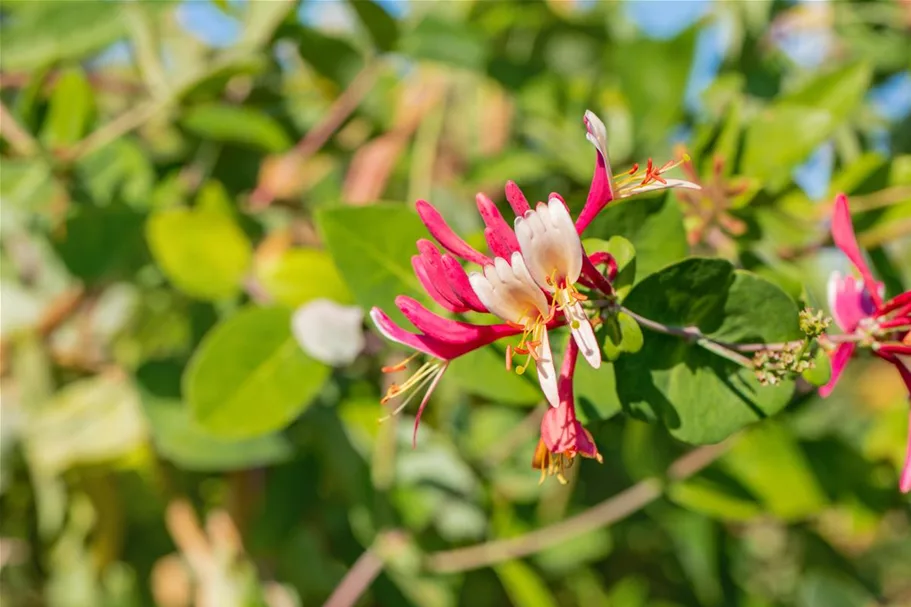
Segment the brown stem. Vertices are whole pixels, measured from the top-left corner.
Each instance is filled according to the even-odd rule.
[[[349,607],[355,604],[382,570],[383,562],[371,549],[367,549],[357,560],[324,604],[324,607]]]
[[[309,131],[295,146],[296,152],[305,158],[320,150],[332,135],[360,104],[363,99],[370,90],[377,74],[377,67],[375,63],[368,63],[356,76],[342,93],[334,102],[321,122]]]
[[[18,123],[12,114],[2,102],[0,102],[0,135],[7,140],[14,151],[23,156],[34,156],[41,148],[31,134]]]
[[[658,478],[650,478],[640,482],[616,495],[571,518],[518,537],[488,542],[468,547],[436,552],[427,556],[426,568],[438,573],[452,573],[470,570],[529,555],[590,532],[618,521],[648,505],[662,495],[665,482]],[[672,481],[683,480],[697,473],[723,454],[730,442],[701,447],[690,452],[673,462],[667,471],[667,478]]]

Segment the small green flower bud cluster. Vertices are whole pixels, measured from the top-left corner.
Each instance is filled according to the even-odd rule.
[[[814,345],[817,338],[825,332],[831,321],[822,311],[814,311],[810,308],[806,308],[800,312],[799,318],[800,328],[805,335],[803,340],[786,343],[780,348],[759,351],[753,358],[753,364],[757,378],[762,385],[776,385],[793,374],[800,374],[815,367],[814,354]]]
[[[821,310],[817,310],[814,315],[812,308],[806,307],[799,314],[800,329],[806,335],[808,339],[815,339],[824,333],[831,323],[831,318],[827,317]]]

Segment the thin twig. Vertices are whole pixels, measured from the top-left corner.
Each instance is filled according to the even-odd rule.
[[[371,549],[367,549],[357,560],[324,604],[324,607],[349,607],[355,604],[360,597],[367,589],[383,568],[383,563],[379,556]]]
[[[616,522],[641,509],[662,495],[665,483],[660,478],[648,478],[576,516],[518,537],[488,542],[464,548],[436,552],[428,555],[426,563],[429,570],[439,573],[450,573],[466,571],[533,554]],[[723,454],[731,442],[727,441],[719,444],[697,448],[673,462],[668,469],[667,476],[671,481],[683,480],[699,472]]]
[[[10,146],[19,154],[23,156],[34,156],[41,148],[31,134],[18,123],[12,114],[2,102],[0,102],[0,135],[9,142]]]
[[[320,150],[332,135],[360,104],[363,99],[370,90],[378,72],[378,67],[376,63],[368,63],[355,77],[348,86],[334,102],[321,122],[316,126],[308,131],[295,147],[298,154],[305,158]]]

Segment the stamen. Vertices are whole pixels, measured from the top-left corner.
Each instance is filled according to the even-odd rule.
[[[396,372],[404,370],[411,361],[418,356],[419,353],[414,353],[399,363],[389,366],[385,366],[380,370],[384,373],[389,373]]]
[[[438,360],[433,360],[427,362],[419,368],[417,372],[400,386],[396,384],[391,385],[380,402],[384,406],[391,400],[407,392],[409,393],[400,405],[390,414],[383,417],[378,421],[385,421],[402,411],[412,400],[416,395],[421,393],[426,386],[437,379],[446,368],[446,364]],[[393,368],[400,368],[402,364],[393,366]],[[413,356],[407,360],[412,360]]]

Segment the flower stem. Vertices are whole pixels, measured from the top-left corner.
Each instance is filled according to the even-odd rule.
[[[664,479],[648,478],[581,513],[557,523],[517,537],[483,543],[477,545],[432,553],[427,558],[426,567],[435,573],[453,573],[471,570],[530,555],[616,522],[638,511],[660,497],[663,493],[667,481],[681,481],[694,475],[717,459],[725,452],[731,441],[700,447],[675,460],[668,468]]]

